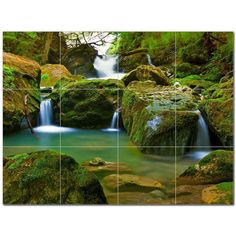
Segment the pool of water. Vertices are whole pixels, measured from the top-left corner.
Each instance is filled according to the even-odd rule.
[[[128,135],[123,130],[110,132],[110,130],[87,130],[55,127],[51,127],[46,133],[44,129],[35,129],[35,134],[32,135],[29,130],[24,130],[4,136],[4,156],[8,155],[41,150],[51,149],[65,153],[72,156],[79,163],[96,157],[100,157],[106,161],[119,162],[125,162],[134,174],[151,177],[159,180],[163,182],[169,182],[175,179],[175,169],[177,175],[183,172],[187,167],[196,162],[208,152],[192,152],[182,157],[178,157],[175,164],[175,156],[170,156],[150,155],[142,153],[129,139]]]

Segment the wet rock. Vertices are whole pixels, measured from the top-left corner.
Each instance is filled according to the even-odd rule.
[[[146,81],[148,80],[155,81],[157,85],[169,85],[168,78],[162,70],[158,67],[150,66],[146,65],[142,65],[140,66],[139,66],[135,69],[131,71],[126,75],[122,78],[126,86],[131,82],[134,81]]]
[[[99,182],[95,176],[87,171],[76,162],[72,157],[49,150],[36,152],[19,154],[17,155],[5,157],[3,172],[4,176],[3,196],[4,200],[4,204],[106,204],[107,202],[103,192],[103,190]]]
[[[70,80],[66,79],[66,82],[64,81],[61,83],[64,89],[62,90],[57,89],[58,85],[55,86],[55,91],[49,96],[53,100],[54,108],[54,116],[59,124],[60,118],[60,111],[62,112],[61,117],[61,123],[63,126],[83,128],[102,128],[109,127],[114,112],[118,107],[119,102],[118,101],[123,93],[117,90],[122,87],[123,83],[119,81],[114,79],[102,80],[86,80],[82,79],[78,81],[74,80]]]
[[[81,165],[89,171],[94,173],[98,176],[102,178],[103,177],[109,175],[113,173],[117,173],[118,170],[121,173],[130,173],[131,171],[131,169],[125,163],[111,162],[106,161],[99,157],[92,158],[94,159],[82,163]]]
[[[197,127],[198,115],[192,111],[197,109],[191,89],[175,88],[168,86],[162,86],[158,85],[153,81],[139,82],[141,81],[132,81],[124,91],[122,102],[122,117],[124,126],[131,140],[138,146],[143,146],[142,151],[149,153],[156,153],[160,155],[173,155],[176,150],[169,148],[170,149],[162,148],[161,146],[190,146],[192,145],[196,137],[196,133]],[[183,149],[177,149],[177,154],[182,154],[186,151]],[[153,148],[150,146],[160,146],[159,148]],[[175,132],[177,136],[175,140]]]
[[[102,182],[106,187],[107,188],[112,191],[116,191],[118,188],[120,192],[130,191],[145,192],[149,192],[155,190],[160,190],[164,189],[164,186],[157,180],[152,179],[147,177],[134,175],[128,174],[121,174],[119,175],[115,174],[111,174],[113,175],[106,176],[103,180]]]
[[[200,160],[198,164],[191,166],[187,169],[179,176],[177,180],[179,184],[211,184],[218,183],[226,181],[232,181],[233,179],[233,152],[231,151],[221,150],[217,150],[210,153],[201,160]]]
[[[223,145],[228,146],[233,146],[233,125],[234,121],[233,108],[234,101],[233,96],[233,81],[232,79],[224,83],[210,87],[205,93],[205,98],[202,102],[200,108],[211,130],[219,139]]]

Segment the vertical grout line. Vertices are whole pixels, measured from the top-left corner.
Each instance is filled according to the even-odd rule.
[[[60,204],[62,204],[62,178],[61,174],[62,174],[61,168],[61,75],[60,77],[60,86],[59,90],[60,90],[59,92],[60,96],[60,131],[59,136],[60,138],[59,137],[60,142],[59,140],[60,146],[59,144],[60,156]],[[61,32],[59,32],[59,63],[61,66]]]
[[[116,132],[117,132],[117,155],[116,153],[117,157],[117,205],[119,205],[119,136],[120,134],[119,135],[120,124],[119,126],[120,122],[119,123],[120,119],[120,114],[118,109],[117,129],[118,128]],[[117,109],[121,108],[120,107],[119,100],[119,89],[117,84]],[[117,66],[116,70],[118,71],[116,71],[118,74],[119,68],[119,60],[117,60]],[[117,79],[118,79],[118,75],[117,74]]]
[[[177,157],[176,153],[177,155],[176,150],[176,137],[177,139],[176,130],[177,132],[176,125],[176,86],[175,88],[175,205],[177,204],[176,193],[176,186],[177,188],[176,181],[176,165]],[[175,66],[174,73],[176,79],[176,31],[175,33],[175,57],[174,68]]]

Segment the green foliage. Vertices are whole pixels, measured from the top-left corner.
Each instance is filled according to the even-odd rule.
[[[14,89],[16,88],[14,82],[14,69],[5,65],[3,65],[3,87],[6,89]]]
[[[49,78],[49,75],[46,73],[41,75],[41,80],[45,80]]]
[[[33,52],[35,51],[38,45],[36,47],[36,42],[39,38],[38,33],[34,32],[4,32],[3,35],[3,50],[6,52],[10,52],[19,55],[27,56],[31,57],[30,53],[33,53],[33,60],[34,59],[39,56],[34,53]]]

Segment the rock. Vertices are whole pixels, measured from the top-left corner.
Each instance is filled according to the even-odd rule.
[[[124,126],[130,138],[137,146],[141,146],[143,152],[162,155],[172,155],[176,152],[174,148],[161,148],[164,146],[191,146],[195,140],[197,127],[198,115],[192,111],[196,110],[196,104],[193,102],[194,98],[191,89],[174,88],[170,86],[161,86],[152,81],[141,82],[139,81],[132,81],[124,91],[122,99],[122,117]],[[177,149],[177,154],[181,155],[186,151],[183,149]],[[157,148],[152,148],[152,146],[159,147]],[[175,131],[176,133],[176,141],[175,138]]]
[[[118,88],[122,88],[123,83],[115,79],[101,80],[89,80],[71,81],[66,83],[62,82],[63,90],[55,90],[50,96],[53,102],[54,106],[55,119],[59,124],[60,110],[60,104],[61,106],[61,124],[68,127],[87,128],[102,128],[109,127],[114,112],[118,107],[118,98],[120,99],[122,92],[118,92]]]
[[[107,176],[103,179],[102,183],[106,186],[105,187],[112,191],[116,191],[119,189],[120,192],[130,191],[145,192],[150,192],[154,190],[163,190],[164,186],[157,180],[152,179],[147,177],[134,175],[128,174],[113,174],[108,176]]]
[[[131,82],[134,81],[146,81],[148,80],[155,81],[157,85],[169,85],[168,78],[160,68],[152,66],[146,66],[142,65],[131,71],[126,75],[122,78],[126,86]]]
[[[71,74],[78,75],[82,75],[86,77],[96,77],[97,74],[95,69],[93,65],[95,58],[97,55],[97,50],[96,50],[92,47],[86,44],[82,44],[78,47],[72,48],[67,50],[63,56],[62,59],[62,64],[69,70]]]
[[[3,52],[3,85],[4,89],[39,89],[41,71],[40,67],[38,63],[30,59],[20,56],[9,53],[8,53]]]
[[[3,53],[3,85],[4,89],[3,94],[3,129],[4,133],[15,131],[20,129],[28,127],[25,115],[25,109],[24,100],[26,95],[28,95],[28,118],[33,126],[36,125],[40,102],[40,90],[39,92],[40,75],[41,71],[38,63],[29,59],[9,53]]]
[[[228,81],[219,85],[215,85],[209,88],[205,93],[205,98],[200,105],[200,109],[209,126],[211,130],[219,139],[223,145],[228,146],[233,146],[233,129],[234,117],[233,110],[234,112],[233,106],[234,102],[232,80]]]
[[[106,196],[109,203],[110,204],[112,204],[117,205],[115,204],[128,205],[173,205],[175,204],[175,200],[174,198],[170,199],[168,199],[156,197],[150,193],[142,192],[121,192],[117,193],[110,193]]]
[[[147,50],[145,49],[138,49],[123,53],[122,53],[119,58],[119,69],[124,72],[128,72],[136,68],[141,65],[149,65],[147,54]]]
[[[210,153],[201,160],[196,164],[192,166],[191,166],[187,169],[179,176],[177,180],[179,184],[213,184],[222,182],[227,181],[232,181],[233,179],[233,151],[219,150],[217,150]]]
[[[60,81],[62,77],[69,77],[71,76],[70,72],[66,69],[64,65],[56,64],[48,64],[41,66],[42,73],[41,77],[41,81],[40,86],[43,87],[54,86],[58,80],[59,81]]]
[[[83,167],[89,171],[92,172],[101,178],[105,176],[109,175],[113,173],[117,173],[118,170],[121,173],[130,173],[131,171],[129,167],[124,163],[112,162],[108,162],[99,157],[96,157],[91,160],[83,162],[81,165]]]
[[[107,202],[103,192],[103,190],[97,179],[93,174],[88,172],[77,163],[72,157],[49,150],[41,151],[10,156],[4,158],[4,166],[3,170],[4,178],[3,194],[4,204],[106,204]]]
[[[223,182],[203,189],[202,194],[202,201],[205,203],[209,204],[213,204],[232,205],[233,203],[233,182]]]

